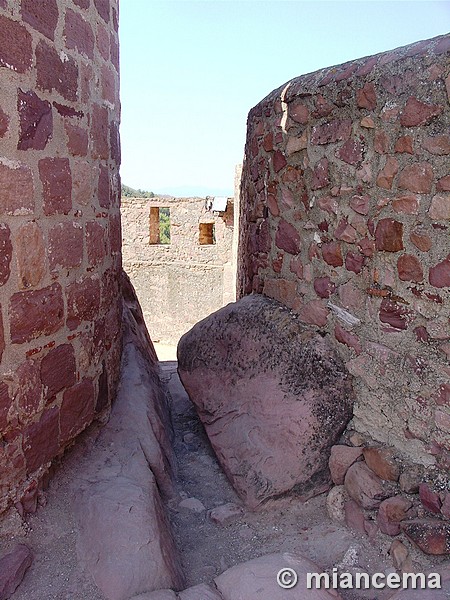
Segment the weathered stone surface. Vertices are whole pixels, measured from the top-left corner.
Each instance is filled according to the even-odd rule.
[[[450,253],[444,260],[429,269],[429,281],[432,286],[439,288],[450,287]]]
[[[384,487],[381,479],[362,462],[356,462],[348,468],[344,481],[345,488],[349,496],[357,502],[362,508],[373,509],[378,507],[383,499],[387,498],[389,494]]]
[[[18,150],[42,150],[46,147],[47,143],[53,132],[53,125],[52,108],[49,102],[41,99],[32,91],[25,92],[19,89],[18,94],[19,132]]]
[[[56,225],[50,229],[48,236],[49,243],[48,250],[48,259],[51,272],[57,272],[62,269],[70,269],[81,265],[83,257],[83,243],[84,237],[82,225],[76,222],[63,222]]]
[[[400,571],[411,572],[412,570],[412,564],[409,556],[409,552],[405,545],[399,540],[393,540],[389,552],[392,558],[393,562],[395,568]]]
[[[322,245],[322,257],[326,263],[332,266],[343,266],[343,260],[341,246],[338,242],[329,242]]]
[[[199,499],[192,497],[183,500],[179,503],[178,507],[196,513],[203,513],[206,509],[203,503]]]
[[[166,590],[161,589],[153,592],[148,592],[141,594],[133,596],[130,600],[178,600],[178,596],[173,590],[165,589]]]
[[[392,201],[392,207],[395,212],[401,214],[417,215],[419,212],[420,203],[419,205],[419,196],[411,194],[409,195],[403,195],[396,198]]]
[[[56,0],[22,0],[21,7],[21,12],[23,20],[29,24],[35,29],[50,39],[54,41],[54,35],[58,20],[58,8]]]
[[[403,225],[401,222],[388,218],[378,220],[375,232],[375,239],[376,249],[379,250],[389,252],[396,252],[403,249]]]
[[[381,448],[375,447],[367,447],[363,449],[364,458],[368,467],[377,475],[382,479],[389,481],[398,481],[400,473],[399,465],[395,457],[394,449],[386,447]]]
[[[424,162],[406,166],[401,172],[398,179],[398,187],[401,189],[405,189],[419,194],[430,193],[432,186],[434,174],[432,164],[425,162]]]
[[[108,111],[105,107],[94,104],[92,111],[92,121],[90,134],[93,146],[92,151],[92,156],[95,158],[104,159],[106,160],[109,156],[109,118]]]
[[[349,204],[353,210],[359,214],[363,215],[367,215],[369,211],[370,199],[371,198],[367,195],[362,196],[358,195],[354,195],[350,201]]]
[[[100,308],[100,296],[101,292],[99,279],[92,277],[87,277],[68,286],[66,291],[67,303],[67,319],[66,324],[70,330],[74,330],[84,321],[90,321],[94,320]]]
[[[170,429],[169,419],[157,373],[139,350],[137,333],[127,336],[124,350],[121,386],[108,424],[102,431],[97,450],[98,462],[89,465],[75,484],[74,508],[79,528],[77,548],[80,561],[93,578],[96,584],[108,600],[126,600],[136,595],[160,589],[180,589],[183,583],[178,558],[160,494],[170,497],[173,493],[172,475],[173,457],[168,437]],[[127,312],[125,316],[128,331],[133,325],[132,315]]]
[[[252,295],[225,307],[199,323],[180,340],[178,347],[178,367],[181,380],[198,411],[214,449],[227,475],[247,505],[253,508],[270,497],[291,491],[301,496],[310,496],[325,488],[328,481],[328,452],[349,418],[353,396],[350,382],[340,361],[324,340],[299,323],[283,305],[264,296]],[[328,405],[333,407],[334,420],[325,419]],[[285,467],[279,469],[280,460]]]
[[[318,161],[314,167],[312,180],[311,185],[311,190],[316,190],[321,189],[329,185],[329,163],[327,158],[323,158]]]
[[[365,516],[363,511],[357,502],[352,499],[348,498],[345,503],[344,508],[344,520],[347,527],[362,534],[366,534],[365,527]]]
[[[414,154],[413,141],[412,137],[410,136],[400,136],[397,140],[395,146],[395,152],[402,153]]]
[[[328,298],[335,292],[336,286],[327,275],[324,277],[319,277],[314,280],[314,289],[320,298]]]
[[[327,512],[330,518],[334,521],[341,522],[345,522],[345,504],[348,499],[348,496],[343,485],[335,485],[329,492],[327,496],[326,504]]]
[[[450,522],[436,519],[412,519],[414,520],[404,521],[401,524],[401,528],[408,538],[424,552],[430,555],[446,555],[450,554]]]
[[[306,573],[321,573],[320,567],[304,557],[294,555],[287,553],[280,553],[263,556],[235,566],[216,577],[214,581],[223,600],[241,600],[255,598],[259,600],[286,600],[287,595],[293,600],[340,600],[341,596],[324,590],[312,589],[307,589]],[[277,575],[281,569],[286,567],[294,570],[298,576],[298,581],[294,588],[288,590],[284,589],[277,584]]]
[[[313,126],[311,134],[311,143],[320,145],[332,143],[350,138],[352,122],[349,120],[338,121],[340,120],[334,120],[321,125]]]
[[[432,154],[437,155],[445,155],[450,154],[450,135],[434,135],[434,136],[426,136],[422,143],[422,147]]]
[[[400,256],[397,262],[397,267],[399,279],[403,281],[422,282],[424,276],[421,262],[413,255],[406,254],[401,256]]]
[[[107,234],[106,229],[99,221],[90,221],[86,223],[85,229],[87,253],[90,266],[94,266],[101,262],[105,258],[107,251]]]
[[[75,49],[88,58],[93,58],[95,40],[91,25],[78,13],[70,9],[67,8],[64,32],[66,39],[67,47],[70,49]]]
[[[94,0],[94,3],[98,13],[101,17],[106,23],[109,23],[110,19],[110,0]]]
[[[364,148],[363,144],[359,140],[353,139],[348,139],[336,152],[336,156],[345,162],[351,165],[355,165],[362,161]]]
[[[433,243],[431,238],[427,235],[419,230],[411,231],[410,238],[411,242],[420,250],[424,252],[428,252],[431,248]]]
[[[429,485],[425,483],[421,483],[419,486],[419,495],[422,505],[429,511],[435,514],[439,514],[440,512],[442,503],[438,493],[432,490]]]
[[[223,598],[214,586],[203,583],[186,589],[182,591],[178,594],[179,600],[223,600]]]
[[[225,526],[232,522],[233,522],[240,518],[243,514],[243,508],[235,503],[231,502],[217,507],[209,511],[209,518],[216,524],[221,526]]]
[[[24,73],[31,67],[33,58],[32,43],[32,37],[25,27],[16,21],[0,15],[0,67],[6,67],[19,73]]]
[[[31,550],[25,544],[18,544],[11,552],[0,559],[0,600],[8,600],[19,586],[23,579],[27,570],[32,565],[33,557]]]
[[[282,249],[289,253],[294,255],[298,254],[300,247],[300,236],[298,232],[294,226],[287,222],[283,219],[281,219],[279,225],[276,235],[275,242],[278,248]]]
[[[59,412],[57,408],[53,407],[44,411],[38,421],[28,426],[24,432],[23,451],[26,459],[27,473],[30,474],[53,459],[57,455],[60,450],[59,443]]]
[[[410,97],[407,101],[406,105],[400,116],[400,122],[403,127],[413,127],[426,124],[431,121],[432,118],[440,114],[443,110],[441,106],[425,103],[418,100],[414,97]]]
[[[72,207],[71,195],[72,181],[70,166],[68,158],[43,158],[38,162],[40,178],[43,186],[44,208],[45,215],[62,214],[68,214]]]
[[[76,380],[76,366],[74,350],[72,344],[62,344],[49,352],[41,361],[40,374],[41,383],[44,387],[44,396],[47,400],[53,398],[58,392],[75,384]]]
[[[15,241],[15,246],[19,275],[20,288],[24,289],[37,286],[41,281],[45,273],[46,268],[45,259],[45,250],[43,234],[38,224],[32,221],[21,226],[18,231]]]
[[[430,207],[429,212],[431,219],[436,220],[446,220],[450,219],[450,194],[436,194],[432,199]]]
[[[335,445],[331,447],[331,452],[329,462],[330,471],[333,482],[337,485],[342,485],[344,482],[345,475],[349,467],[362,456],[362,448],[358,447],[353,447],[342,445]]]
[[[397,173],[399,168],[398,161],[392,157],[388,157],[385,165],[378,175],[376,182],[378,186],[388,190],[392,188],[393,181]]]
[[[411,516],[412,502],[409,500],[400,496],[394,496],[381,502],[378,512],[377,521],[381,531],[386,534],[392,536],[398,535],[400,532],[400,522]]]
[[[10,267],[12,256],[13,249],[11,239],[11,232],[9,226],[5,223],[0,223],[0,286],[4,285],[8,281],[10,274]]]
[[[360,108],[365,108],[369,110],[374,110],[377,105],[377,101],[375,88],[373,84],[368,82],[361,88],[357,90],[357,106]]]
[[[74,101],[77,99],[78,81],[78,68],[74,59],[65,53],[62,58],[54,48],[42,40],[38,45],[36,51],[37,86],[42,90],[51,92],[54,90],[58,92],[66,99]]]
[[[26,292],[18,292],[11,297],[9,313],[10,317],[11,339],[12,343],[22,343],[27,342],[41,335],[49,335],[57,331],[63,325],[64,310],[64,306],[61,287],[59,283],[55,283],[50,286],[39,290]]]
[[[68,389],[64,393],[60,413],[60,435],[61,443],[65,444],[72,439],[88,425],[92,422],[95,412],[95,392],[92,380],[85,379],[73,387]]]
[[[357,252],[353,252],[349,251],[346,255],[345,260],[345,266],[348,271],[353,271],[356,275],[360,273],[365,263],[365,256]]]

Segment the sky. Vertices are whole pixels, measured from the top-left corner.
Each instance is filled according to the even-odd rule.
[[[391,0],[386,1],[220,0],[120,0],[122,182],[134,188],[177,196],[233,195],[235,166],[243,160],[248,111],[273,90],[296,76],[440,35],[450,30],[450,0],[430,1]]]

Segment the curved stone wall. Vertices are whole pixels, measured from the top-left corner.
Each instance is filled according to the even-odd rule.
[[[444,36],[299,77],[271,93],[250,111],[242,182],[239,280],[240,296],[255,291],[277,299],[297,312],[300,319],[332,337],[354,379],[358,398],[354,414],[354,424],[359,431],[383,443],[392,444],[407,459],[448,469],[450,462],[450,331],[449,327],[450,275],[449,232],[450,206],[450,111],[449,36]]]
[[[121,268],[120,199],[118,8],[118,0],[0,0],[0,447],[0,512],[38,485],[50,462],[95,418],[106,411],[115,392],[121,354],[119,273]]]

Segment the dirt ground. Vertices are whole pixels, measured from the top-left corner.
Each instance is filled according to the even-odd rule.
[[[325,509],[325,494],[302,504],[294,501],[275,503],[258,512],[245,511],[236,521],[224,527],[214,524],[207,515],[209,510],[228,502],[240,502],[215,459],[201,423],[178,378],[173,347],[158,348],[162,377],[167,382],[171,397],[171,407],[175,431],[174,445],[178,461],[177,485],[181,499],[195,498],[203,503],[205,510],[198,512],[179,507],[179,501],[170,502],[169,511],[188,586],[206,582],[235,564],[272,552],[289,552],[301,554],[313,560],[324,570],[337,566],[345,567],[346,571],[358,570],[373,573],[394,570],[388,551],[392,540],[380,534],[373,542],[330,520]],[[42,500],[45,505],[40,507],[35,515],[28,515],[26,525],[21,525],[17,518],[11,525],[16,534],[0,538],[0,556],[4,554],[18,541],[32,548],[35,558],[22,583],[13,596],[13,600],[105,600],[78,564],[76,549],[77,534],[72,513],[72,499],[78,476],[86,462],[92,460],[94,444],[100,425],[94,425],[78,439],[77,443],[64,457],[57,467],[49,488]],[[359,595],[342,591],[344,600],[369,599],[384,600],[389,594],[372,591]],[[419,571],[438,567],[423,555],[412,550],[413,561]]]

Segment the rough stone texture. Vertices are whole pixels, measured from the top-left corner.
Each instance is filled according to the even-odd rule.
[[[233,199],[228,200],[226,212],[217,214],[205,209],[205,200],[200,198],[155,198],[151,199],[125,198],[121,202],[123,251],[124,268],[131,279],[139,295],[146,323],[153,340],[176,345],[180,337],[197,322],[227,303],[235,300],[235,259],[234,222]],[[151,208],[165,207],[170,209],[170,245],[149,244],[149,216]],[[215,230],[215,245],[199,245],[199,223],[213,223]],[[263,232],[256,232],[254,237],[263,238]],[[160,307],[155,311],[154,306]]]
[[[0,516],[10,503],[20,503],[30,483],[46,477],[50,461],[62,453],[75,435],[102,412],[107,413],[116,388],[120,364],[122,303],[119,285],[121,271],[120,236],[118,131],[119,121],[119,74],[110,54],[100,53],[93,35],[100,20],[109,46],[117,47],[117,29],[112,19],[104,20],[106,4],[112,12],[117,10],[117,0],[101,3],[102,17],[92,1],[76,7],[67,0],[22,0],[18,2],[0,2],[0,69],[2,73],[0,120],[1,155],[0,160],[0,399],[0,436],[5,446],[0,448]],[[90,263],[87,223],[94,223],[104,231],[104,252]],[[111,198],[107,206],[101,206],[97,185],[100,163],[110,184]],[[101,158],[96,156],[97,146],[88,138],[100,105],[102,127]],[[107,107],[103,98],[104,91],[107,95]]]
[[[255,507],[271,497],[290,492],[306,498],[324,491],[329,483],[328,457],[330,450],[350,417],[353,397],[351,382],[340,361],[325,340],[298,322],[290,311],[277,302],[263,296],[253,295],[227,306],[200,322],[180,340],[178,347],[178,368],[181,380],[196,408],[219,460],[236,490],[248,506]]]
[[[126,282],[126,305],[125,318],[126,330],[121,383],[108,425],[104,427],[96,442],[98,460],[88,467],[74,487],[77,491],[74,501],[74,508],[79,526],[78,551],[79,559],[108,600],[126,600],[135,595],[163,588],[181,588],[183,581],[177,554],[161,494],[165,500],[175,495],[172,480],[174,461],[170,440],[170,420],[164,391],[159,380],[155,354],[144,325],[141,311],[129,283]]]
[[[232,567],[213,580],[224,600],[241,600],[255,598],[262,600],[285,600],[287,596],[293,600],[323,600],[340,599],[339,593],[323,590],[307,589],[306,576],[308,572],[321,572],[320,567],[308,559],[300,556],[296,556],[286,553],[263,556]],[[292,589],[286,590],[279,586],[276,581],[277,572],[286,567],[295,570],[298,576],[298,582]]]
[[[450,286],[450,260],[448,256],[450,179],[448,173],[450,107],[448,93],[449,69],[447,52],[449,36],[445,36],[295,78],[269,94],[249,112],[247,138],[241,190],[240,235],[241,253],[238,266],[238,297],[261,291],[293,309],[302,320],[315,325],[336,342],[336,348],[356,378],[354,427],[378,443],[392,445],[406,461],[447,469],[448,435],[445,430],[446,412],[439,409],[433,391],[448,380],[448,342],[437,336],[435,322],[447,323]],[[275,243],[281,222],[293,226],[302,240],[295,259],[302,269],[291,268],[290,253]],[[340,289],[350,283],[360,296],[358,302],[343,308]],[[254,244],[254,230],[268,232],[263,247]],[[431,332],[426,343],[413,334],[420,326]],[[274,153],[284,156],[286,164],[273,168]],[[331,309],[330,305],[345,309],[350,315]],[[423,405],[418,408],[417,397],[423,398]]]
[[[400,532],[400,522],[411,516],[412,502],[409,500],[400,496],[394,496],[383,501],[380,505],[377,517],[377,521],[381,531],[386,534],[392,536],[398,535]]]
[[[0,558],[0,600],[7,600],[11,597],[22,581],[27,569],[31,566],[33,558],[31,550],[23,544],[19,544],[14,548],[12,552]]]
[[[332,479],[336,485],[342,485],[344,482],[345,475],[349,467],[361,457],[363,452],[362,448],[356,447],[352,447],[341,445],[334,445],[331,449],[331,453],[329,461],[329,466]]]
[[[238,519],[242,516],[244,512],[241,506],[231,502],[226,504],[219,506],[209,511],[209,518],[216,524],[221,526],[225,526],[230,523]]]
[[[408,538],[424,552],[428,554],[437,556],[450,554],[450,523],[447,521],[443,521],[435,519],[415,519],[402,522],[401,528]]]
[[[363,449],[364,458],[367,465],[372,471],[382,479],[390,481],[398,481],[400,473],[400,468],[395,456],[395,451],[391,448],[387,448],[367,447]]]
[[[345,488],[350,497],[358,503],[362,507],[368,509],[373,509],[378,507],[383,499],[387,498],[389,493],[383,485],[382,480],[369,469],[366,464],[362,462],[358,462],[353,464],[347,471],[344,482]]]

